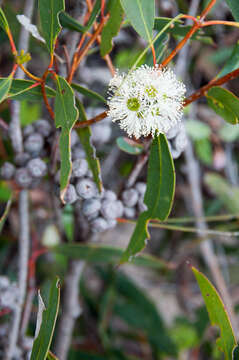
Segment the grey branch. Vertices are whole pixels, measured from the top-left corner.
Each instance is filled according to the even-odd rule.
[[[6,360],[10,360],[13,358],[16,348],[18,340],[22,312],[23,310],[26,293],[27,283],[28,264],[30,241],[29,214],[29,207],[28,190],[22,190],[19,195],[19,226],[20,230],[19,237],[19,243],[18,284],[19,292],[18,303],[14,312],[9,335],[9,342],[6,349],[5,358]],[[23,152],[23,145],[20,118],[20,106],[18,102],[14,101],[12,103],[12,112],[11,121],[9,127],[9,135],[11,139],[13,148],[16,153]],[[29,37],[29,33],[23,26],[21,29],[19,41],[19,50],[23,49],[26,53],[28,51]],[[24,13],[30,20],[32,17],[34,6],[34,0],[26,0],[24,9]],[[24,78],[24,74],[19,67],[16,73],[16,77],[22,79]]]
[[[79,260],[69,260],[67,274],[65,278],[64,285],[65,286],[62,307],[62,312],[57,329],[57,334],[55,348],[55,354],[62,360],[66,360],[67,356],[70,346],[75,323],[76,319],[81,315],[81,309],[78,298],[79,296],[79,281],[82,275],[83,270],[86,262]]]
[[[17,343],[22,312],[24,304],[26,291],[27,281],[28,260],[29,254],[29,211],[28,190],[22,190],[19,195],[19,225],[20,229],[19,240],[19,262],[18,266],[19,270],[18,279],[18,289],[19,291],[18,302],[14,312],[11,330],[9,336],[9,343],[6,351],[6,355],[5,359],[10,360],[13,358]]]

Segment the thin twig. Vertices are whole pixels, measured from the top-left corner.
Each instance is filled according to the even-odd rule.
[[[91,119],[86,121],[81,121],[83,122],[78,121],[74,127],[75,128],[82,128],[87,127],[96,123],[104,119],[108,116],[106,111],[103,112]]]
[[[214,5],[215,5],[216,1],[217,0],[211,0],[207,6],[203,11],[200,16],[199,20],[197,22],[195,21],[193,25],[189,31],[183,39],[178,43],[176,47],[169,55],[166,59],[164,59],[161,65],[163,66],[167,66],[171,61],[179,52],[185,45],[188,41],[201,27],[204,20],[206,16]],[[192,19],[196,13],[193,15],[189,14],[190,18]]]
[[[148,154],[143,154],[139,156],[135,165],[129,176],[128,180],[127,178],[126,187],[128,188],[132,187],[136,181],[141,171],[146,163],[148,159]]]
[[[80,260],[69,260],[67,274],[65,277],[65,285],[62,306],[62,314],[60,318],[57,330],[56,342],[55,347],[55,354],[62,360],[66,360],[67,356],[70,346],[75,323],[76,320],[80,315],[82,311],[79,302],[79,293],[78,289],[79,285],[79,281],[82,275],[83,269],[84,271],[85,262]]]

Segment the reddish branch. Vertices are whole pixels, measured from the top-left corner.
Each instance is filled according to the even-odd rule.
[[[198,90],[189,97],[184,101],[184,106],[186,106],[203,96],[205,95],[205,94],[209,89],[213,87],[222,85],[227,82],[239,76],[239,68],[218,79],[213,80]]]

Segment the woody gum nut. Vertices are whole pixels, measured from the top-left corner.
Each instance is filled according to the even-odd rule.
[[[1,168],[0,173],[1,178],[5,180],[9,180],[13,177],[15,170],[15,169],[14,165],[9,162],[5,162]]]
[[[27,168],[29,172],[32,176],[34,178],[39,178],[45,176],[47,172],[47,167],[44,161],[39,158],[35,158],[35,159],[30,160],[27,165]]]
[[[87,178],[82,178],[84,179],[79,180],[76,185],[76,189],[77,193],[81,198],[85,199],[89,199],[93,197],[97,196],[98,193],[97,188],[95,184],[91,179]]]

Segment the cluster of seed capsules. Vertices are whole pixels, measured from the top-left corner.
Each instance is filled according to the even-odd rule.
[[[64,196],[65,203],[73,205],[77,213],[85,218],[89,224],[90,231],[95,232],[103,232],[116,226],[117,219],[122,217],[130,219],[136,219],[140,212],[145,211],[145,206],[143,202],[144,195],[146,188],[146,184],[142,182],[138,182],[133,187],[123,190],[119,198],[114,191],[103,189],[100,194],[92,177],[92,173],[89,169],[85,153],[80,143],[76,132],[72,130],[71,139],[72,163],[72,172],[69,184]],[[31,189],[39,185],[42,178],[47,174],[48,170],[47,163],[43,160],[47,154],[47,147],[52,141],[52,128],[49,122],[43,119],[39,119],[31,125],[26,126],[23,131],[24,139],[24,152],[15,156],[14,161],[14,165],[9,162],[5,162],[0,170],[0,175],[3,180],[14,180],[20,188],[24,188]],[[58,171],[55,176],[56,195],[59,196],[60,192],[59,179],[60,181],[60,171]]]
[[[131,219],[136,218],[139,212],[145,210],[145,206],[143,203],[143,199],[146,188],[146,184],[142,182],[137,183],[134,188],[131,188],[123,191],[120,200],[117,196],[116,193],[110,190],[103,189],[100,194],[92,177],[92,173],[89,169],[85,154],[79,142],[72,139],[72,172],[69,184],[64,196],[65,203],[74,205],[77,213],[82,216],[88,221],[90,230],[93,232],[102,232],[114,228],[117,223],[117,218],[126,217]],[[59,171],[55,177],[56,184],[58,182],[57,193],[59,196]]]
[[[29,125],[25,127],[23,131],[24,139],[23,148],[24,146],[24,151],[16,155],[14,159],[14,164],[9,162],[5,162],[1,168],[0,175],[3,180],[15,180],[16,184],[21,188],[33,188],[37,186],[42,178],[47,174],[47,164],[43,159],[45,156],[45,148],[46,144],[49,140],[51,138],[52,128],[50,124],[47,120],[43,119],[38,119],[33,125]]]

